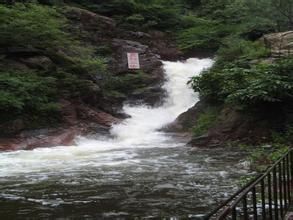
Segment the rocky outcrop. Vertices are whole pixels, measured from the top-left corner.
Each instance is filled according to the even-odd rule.
[[[207,131],[207,132],[200,136],[193,136],[191,139],[190,144],[195,147],[211,147],[224,146],[228,143],[232,142],[249,143],[257,144],[266,141],[271,132],[269,128],[273,126],[273,122],[266,120],[272,116],[261,116],[256,113],[248,114],[242,111],[237,110],[231,107],[226,107],[224,106],[219,112],[217,119],[213,124]],[[201,114],[205,112],[209,108],[215,107],[202,100],[194,106],[187,111],[183,113],[172,123],[167,126],[162,130],[169,132],[185,132],[192,133],[191,129],[196,125]]]
[[[122,76],[125,74],[138,74],[138,72],[141,72],[147,76],[143,83],[145,84],[144,88],[138,88],[132,92],[129,93],[128,97],[130,100],[137,100],[142,101],[150,105],[154,105],[160,102],[163,98],[165,93],[161,86],[164,79],[164,74],[162,68],[162,63],[160,60],[160,56],[154,53],[148,46],[135,41],[120,39],[113,39],[111,43],[112,49],[115,53],[112,58],[113,58],[110,65],[110,71],[117,77]],[[127,52],[135,52],[139,54],[140,66],[140,70],[137,71],[128,69]]]
[[[140,64],[141,70],[152,75],[153,71],[155,71],[155,73],[154,77],[161,78],[162,80],[163,76],[162,70],[159,76],[155,70],[160,69],[162,64],[161,60],[160,62],[160,57],[152,52],[147,45],[144,45],[138,42],[134,41],[119,39],[113,39],[112,42],[112,47],[115,52],[112,63],[111,68],[112,72],[116,74],[121,74],[129,72],[128,65],[127,58],[126,54],[130,52],[135,52],[139,54]]]
[[[271,51],[271,56],[274,57],[279,57],[293,55],[293,31],[287,31],[289,32],[284,32],[268,34],[266,35],[261,39],[265,44]]]
[[[75,104],[62,100],[62,112],[64,120],[63,124],[58,128],[50,128],[31,130],[25,130],[22,121],[16,121],[9,126],[15,126],[8,128],[13,132],[17,134],[10,137],[0,137],[0,151],[23,150],[30,150],[38,147],[61,146],[68,146],[73,145],[75,140],[76,136],[81,135],[87,135],[93,133],[107,133],[113,124],[121,122],[121,119],[115,117],[105,112],[91,108],[87,106]],[[8,127],[6,125],[6,130]]]
[[[180,55],[174,44],[165,43],[170,42],[168,36],[160,32],[145,33],[137,31],[137,32],[120,29],[111,18],[101,16],[86,10],[74,7],[68,7],[65,13],[66,16],[72,23],[70,31],[78,35],[98,50],[104,50],[109,58],[109,72],[119,80],[119,77],[129,73],[136,74],[137,71],[129,70],[127,60],[127,52],[137,52],[139,55],[141,69],[139,71],[141,71],[149,76],[144,82],[144,88],[137,88],[137,90],[127,94],[127,97],[116,100],[116,96],[103,102],[113,104],[113,100],[115,100],[117,106],[121,106],[121,102],[128,100],[129,101],[134,101],[145,102],[146,104],[155,105],[161,101],[165,93],[160,87],[164,79],[160,54],[164,54],[164,51],[169,50],[169,53],[173,53],[173,58]],[[112,109],[108,106],[105,106],[104,109]],[[112,114],[114,112],[110,110]]]
[[[71,32],[76,33],[80,36],[89,41],[95,43],[99,43],[107,38],[113,38],[116,34],[117,29],[116,24],[114,20],[108,17],[102,16],[84,9],[79,8],[75,7],[67,7],[64,13],[67,18],[68,18],[72,25],[69,27]]]
[[[29,150],[33,149],[37,147],[62,146],[68,146],[74,144],[74,139],[80,132],[75,128],[68,129],[41,129],[27,132],[23,132],[18,135],[11,138],[0,138],[0,151],[23,150]]]
[[[270,127],[267,121],[259,117],[255,117],[255,115],[249,115],[244,112],[239,111],[234,109],[230,107],[224,107],[220,113],[215,124],[205,134],[201,136],[193,137],[190,143],[192,146],[199,147],[211,147],[224,146],[228,143],[243,143],[256,144],[261,143],[267,140],[270,135]]]
[[[197,124],[198,117],[208,106],[206,102],[202,101],[201,101],[197,103],[192,107],[185,112],[181,114],[177,117],[175,121],[163,128],[164,131],[169,132],[190,132],[190,129],[195,126],[196,122]]]

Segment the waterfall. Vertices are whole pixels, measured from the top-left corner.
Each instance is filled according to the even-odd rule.
[[[60,146],[52,148],[38,148],[31,151],[27,151],[5,152],[0,154],[0,176],[11,175],[34,172],[60,171],[67,169],[86,166],[88,164],[100,165],[116,163],[116,157],[123,158],[120,162],[127,163],[127,160],[131,158],[133,154],[120,149],[139,148],[166,147],[171,147],[170,143],[166,144],[170,138],[162,132],[157,131],[163,126],[175,120],[178,115],[188,109],[198,101],[198,96],[187,84],[191,77],[199,74],[202,70],[211,66],[213,62],[211,59],[201,59],[191,58],[183,62],[162,62],[166,77],[164,88],[167,92],[167,98],[162,106],[153,108],[145,105],[133,106],[125,105],[124,108],[125,113],[131,116],[120,124],[113,125],[111,132],[114,138],[109,138],[101,137],[97,139],[90,139],[81,137],[76,140],[76,146]]]

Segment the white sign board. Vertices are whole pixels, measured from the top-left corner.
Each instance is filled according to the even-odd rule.
[[[131,69],[140,69],[139,57],[138,53],[127,53],[128,64],[128,68]]]

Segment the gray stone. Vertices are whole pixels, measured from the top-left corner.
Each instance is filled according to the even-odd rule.
[[[266,35],[261,39],[265,44],[271,51],[271,55],[274,57],[281,57],[286,56],[293,55],[293,31],[288,31],[286,32],[274,33]]]

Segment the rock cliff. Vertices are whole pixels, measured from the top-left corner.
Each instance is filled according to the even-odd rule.
[[[144,33],[125,30],[118,27],[113,19],[99,15],[87,10],[75,7],[66,7],[63,12],[69,23],[67,27],[67,31],[80,39],[83,44],[104,55],[107,59],[107,74],[98,72],[89,75],[81,80],[86,82],[83,94],[77,97],[73,98],[71,94],[60,94],[59,100],[61,123],[50,127],[43,126],[36,129],[30,129],[28,122],[21,119],[10,120],[4,123],[0,123],[0,129],[3,131],[0,136],[0,150],[31,149],[37,147],[43,147],[61,145],[72,145],[76,135],[100,132],[107,132],[113,123],[117,123],[127,116],[121,113],[121,107],[125,101],[136,102],[144,102],[150,105],[155,105],[159,103],[164,95],[164,92],[160,86],[164,79],[160,54],[164,58],[173,59],[181,55],[166,34],[159,32]],[[31,47],[31,48],[8,47],[0,50],[0,58],[5,60],[5,65],[15,68],[30,70],[40,70],[49,73],[57,70],[61,67],[68,65],[74,65],[71,60],[65,58],[68,52],[61,48],[57,51],[44,50]],[[138,52],[142,69],[138,71],[128,70],[126,52]],[[170,43],[170,48],[165,46]],[[112,79],[107,81],[108,78]]]

